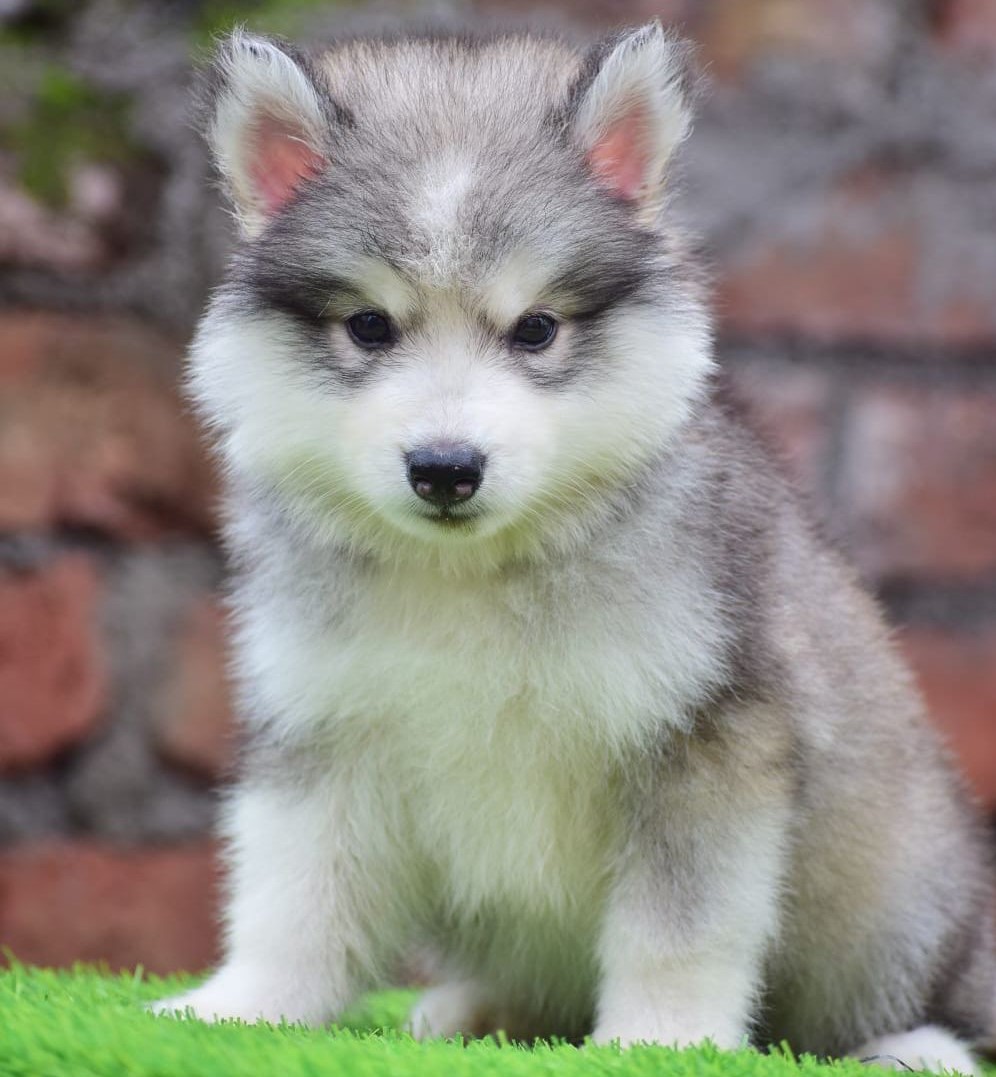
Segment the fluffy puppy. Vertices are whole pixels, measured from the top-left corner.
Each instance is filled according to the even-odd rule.
[[[669,163],[690,127],[681,48],[654,23],[586,51],[534,34],[348,40],[304,53],[239,32],[220,49],[208,133],[244,237],[190,354],[191,389],[226,467],[239,674],[248,751],[222,820],[230,875],[225,962],[200,988],[158,1006],[202,1016],[330,1021],[412,944],[434,947],[442,976],[410,1016],[417,1036],[488,1030],[674,1044],[789,1041],[798,1052],[892,1056],[912,1065],[973,1070],[969,1044],[992,1033],[994,969],[989,919],[990,872],[982,833],[878,614],[748,433],[714,401],[709,316],[667,206]]]

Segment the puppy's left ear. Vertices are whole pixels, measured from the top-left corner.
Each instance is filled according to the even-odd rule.
[[[675,149],[689,133],[691,121],[688,84],[688,47],[667,34],[656,20],[595,50],[575,89],[571,106],[571,133],[596,180],[622,200],[632,204],[642,220],[652,221],[660,205],[668,164]]]
[[[254,237],[291,201],[301,187],[325,171],[335,116],[308,64],[281,43],[237,30],[221,44],[215,58],[207,103],[207,137],[228,194],[246,236]]]

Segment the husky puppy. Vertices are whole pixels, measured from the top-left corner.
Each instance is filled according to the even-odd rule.
[[[200,988],[156,1006],[206,1017],[329,1022],[414,942],[437,953],[440,980],[416,1004],[409,1025],[417,1037],[487,1031],[679,1045],[787,1041],[797,1050],[973,1071],[970,1045],[991,1036],[996,990],[989,913],[991,882],[983,834],[874,605],[810,525],[789,488],[748,433],[714,400],[709,316],[668,211],[669,165],[690,124],[682,50],[655,22],[587,51],[539,36],[356,38],[307,54],[239,32],[220,50],[208,134],[245,238],[192,346],[191,387],[228,471],[227,536],[236,570],[237,653],[248,747],[223,820],[230,877],[225,961]]]

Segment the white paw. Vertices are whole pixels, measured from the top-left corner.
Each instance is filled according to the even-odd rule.
[[[235,1018],[250,1023],[262,1020],[277,1025],[281,1020],[311,1024],[320,1024],[328,1017],[315,999],[309,999],[300,991],[279,990],[275,985],[260,982],[258,977],[242,974],[233,969],[222,969],[200,986],[184,994],[152,1002],[148,1007],[153,1013],[195,1017],[208,1022]]]
[[[478,1035],[485,1031],[484,1000],[479,986],[471,981],[451,981],[430,988],[423,992],[411,1010],[406,1027],[413,1037],[420,1040],[438,1037],[449,1038],[461,1033],[469,1036]]]
[[[601,1019],[592,1032],[591,1040],[596,1044],[618,1043],[623,1048],[638,1044],[654,1044],[681,1049],[698,1045],[708,1041],[722,1049],[737,1049],[746,1045],[748,1038],[745,1029],[726,1027],[722,1021],[713,1026],[704,1024],[700,1027],[670,1022],[656,1014],[639,1014],[634,1013],[613,1019]]]
[[[229,1019],[237,1019],[250,1023],[261,1020],[279,1024],[282,1014],[273,1008],[267,1000],[229,991],[217,991],[210,981],[204,985],[181,995],[155,1001],[147,1007],[156,1014],[169,1014],[182,1017],[191,1016],[207,1022]]]
[[[978,1077],[980,1070],[968,1047],[952,1033],[937,1026],[922,1026],[911,1031],[883,1036],[871,1041],[851,1054],[855,1057],[882,1067],[900,1070],[921,1070],[936,1073],[945,1071],[962,1074],[968,1077]]]

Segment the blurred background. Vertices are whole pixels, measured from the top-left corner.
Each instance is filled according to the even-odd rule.
[[[0,0],[0,943],[24,961],[61,965],[81,958],[160,971],[205,966],[216,954],[216,875],[210,836],[216,788],[232,755],[232,714],[225,674],[224,569],[215,535],[215,477],[178,389],[184,345],[230,247],[232,233],[189,116],[190,73],[216,34],[237,21],[303,39],[359,17],[372,23],[440,8],[230,0]],[[708,81],[695,134],[686,148],[679,211],[693,227],[714,279],[719,348],[727,379],[747,401],[835,536],[885,605],[937,718],[989,812],[996,812],[996,0],[590,0],[546,5],[484,2],[443,11],[480,11],[599,29],[658,16],[697,40]]]

